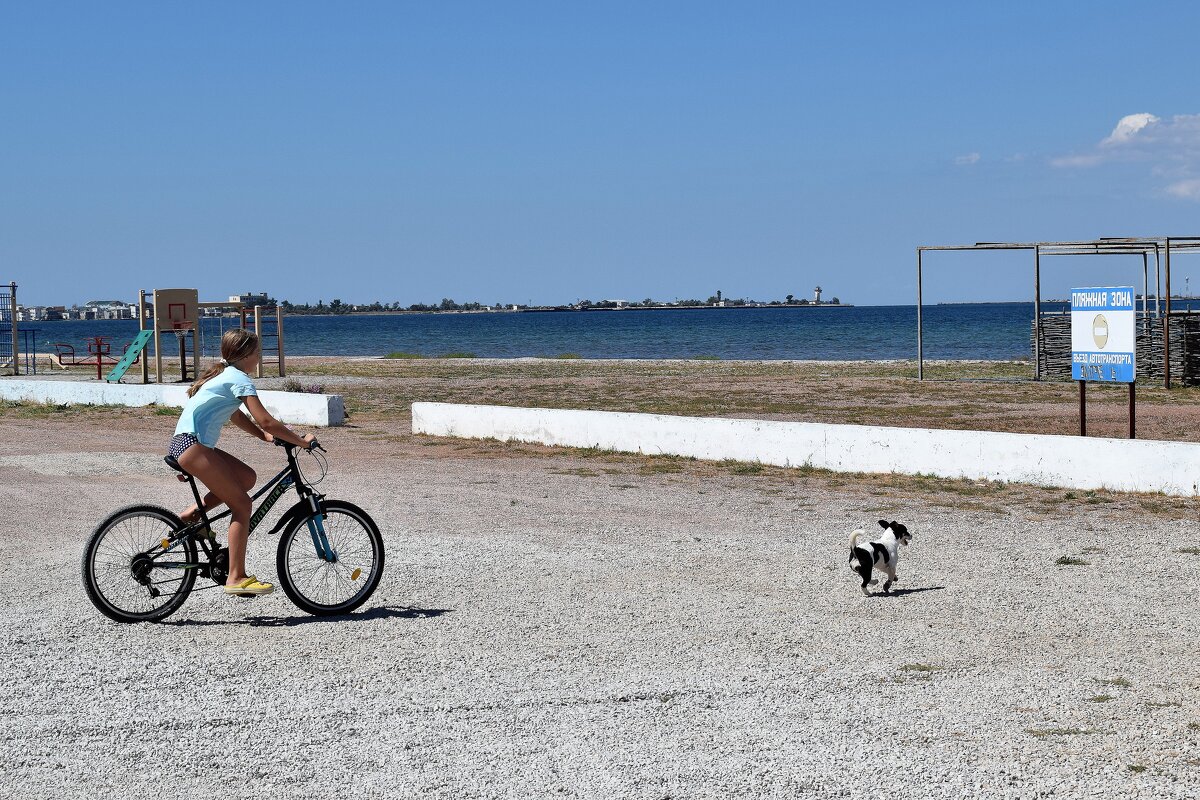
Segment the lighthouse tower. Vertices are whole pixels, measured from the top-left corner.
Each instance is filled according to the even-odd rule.
[[[821,301],[821,297],[822,289],[820,286],[816,286],[814,290],[814,303],[819,305]]]

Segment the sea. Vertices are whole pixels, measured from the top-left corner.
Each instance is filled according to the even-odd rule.
[[[725,359],[888,360],[917,357],[916,306],[857,306],[593,311],[287,316],[284,321],[286,355],[377,356],[400,353],[431,357],[453,354],[495,358],[578,356],[582,358],[648,359],[705,358]],[[1032,303],[930,305],[923,308],[924,354],[927,359],[1027,360],[1031,352]],[[26,322],[20,327],[33,329],[38,352],[54,352],[53,342],[65,342],[84,355],[88,336],[109,336],[115,353],[138,333],[136,320]],[[201,355],[216,357],[221,332],[236,324],[233,319],[202,319]],[[164,333],[164,350],[175,353],[174,336]],[[1066,304],[1043,303],[1043,310],[1066,310]]]

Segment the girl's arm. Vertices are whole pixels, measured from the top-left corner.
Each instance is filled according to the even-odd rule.
[[[250,412],[254,421],[262,430],[273,437],[301,447],[307,447],[315,438],[311,433],[302,437],[283,424],[273,418],[265,408],[257,396],[251,395],[243,398],[243,403]]]
[[[271,442],[273,436],[261,429],[248,417],[241,410],[235,410],[231,417],[231,421],[238,427],[252,436],[267,442]]]

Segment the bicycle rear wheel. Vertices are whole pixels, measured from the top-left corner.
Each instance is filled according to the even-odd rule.
[[[375,523],[365,511],[349,503],[333,500],[324,502],[325,512],[317,528],[318,515],[306,514],[293,521],[282,534],[277,552],[277,573],[285,594],[301,609],[315,615],[332,615],[348,613],[363,604],[378,586],[384,565],[384,551],[382,537]],[[324,546],[319,537],[322,530],[333,560],[322,558],[318,550]]]
[[[99,524],[89,539],[82,557],[82,578],[88,597],[101,613],[119,622],[152,622],[164,619],[180,607],[192,589],[196,574],[197,553],[195,543],[188,538],[182,539],[164,552],[160,543],[184,525],[175,514],[163,508],[149,505],[137,505],[118,510]]]

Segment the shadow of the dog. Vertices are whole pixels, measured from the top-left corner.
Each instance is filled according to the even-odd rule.
[[[878,591],[873,593],[868,597],[875,598],[894,598],[902,596],[924,592],[945,590],[945,586],[930,586],[926,587],[909,588],[893,589],[888,592]]]

